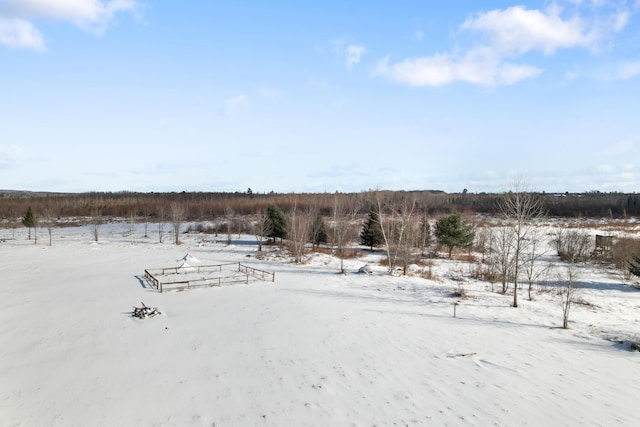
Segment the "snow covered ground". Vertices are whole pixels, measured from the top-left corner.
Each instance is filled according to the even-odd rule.
[[[449,272],[466,268],[443,259],[435,260],[434,271],[440,280],[389,276],[377,262],[379,254],[345,261],[350,274],[338,275],[339,261],[327,254],[310,254],[305,264],[295,265],[271,246],[265,259],[256,259],[257,248],[253,236],[235,236],[232,246],[210,235],[190,234],[180,236],[184,244],[159,243],[155,233],[144,239],[141,225],[132,233],[128,224],[102,225],[99,242],[95,244],[90,226],[55,229],[51,248],[45,230],[40,230],[38,245],[26,240],[26,229],[0,231],[0,425],[5,426],[428,426],[488,425],[507,426],[637,425],[640,414],[636,406],[640,395],[640,355],[617,341],[640,339],[640,292],[604,270],[585,266],[581,271],[579,297],[588,304],[573,304],[569,330],[561,330],[562,310],[553,292],[537,293],[529,302],[523,289],[518,309],[510,307],[512,296],[494,293],[488,283],[463,279],[468,298],[463,300],[450,296],[459,284]],[[203,263],[239,262],[275,273],[275,282],[258,282],[160,294],[143,280],[144,268],[180,265],[187,253]],[[161,309],[162,315],[146,319],[131,318],[131,311],[141,303]],[[372,275],[356,273],[368,261],[372,268]],[[457,318],[452,314],[457,300]]]

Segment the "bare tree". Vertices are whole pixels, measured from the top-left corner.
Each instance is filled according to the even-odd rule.
[[[8,223],[8,227],[11,228],[12,234],[12,239],[15,239],[15,233],[17,225],[16,222],[18,217],[20,216],[18,212],[18,208],[16,207],[12,207],[9,209],[9,213],[7,216]]]
[[[130,214],[130,233],[132,240],[132,241],[135,245],[136,239],[135,233],[136,231],[136,213],[135,209],[131,209]]]
[[[227,238],[227,242],[226,240],[227,245],[231,245],[232,241],[233,228],[235,220],[235,215],[234,210],[230,207],[225,207],[224,211],[225,211],[226,222]]]
[[[346,246],[351,239],[355,238],[354,224],[360,208],[361,201],[359,197],[335,194],[334,199],[331,228],[332,242],[336,249],[337,254],[340,259],[340,273],[345,274],[344,260],[346,255]]]
[[[426,212],[423,212],[419,229],[419,239],[421,255],[424,256],[426,250],[430,245],[432,240],[431,229],[429,218]]]
[[[404,198],[400,203],[394,203],[388,200],[383,200],[381,193],[376,193],[375,197],[379,220],[388,260],[388,272],[393,273],[397,257],[403,253],[406,255],[412,245],[415,234],[415,230],[413,230],[412,217],[415,208],[416,202],[415,198]],[[406,265],[409,262],[403,262],[403,272],[406,273]],[[385,217],[384,210],[388,210],[391,213]],[[408,260],[408,256],[403,256],[403,260]]]
[[[561,285],[558,290],[558,296],[559,296],[563,314],[562,329],[568,329],[570,309],[576,292],[575,282],[577,278],[577,267],[575,262],[568,262],[564,267],[564,277],[561,277]]]
[[[296,263],[301,263],[303,258],[305,246],[308,239],[311,222],[310,217],[308,212],[303,212],[298,209],[296,205],[294,205],[289,216],[290,220],[287,224],[288,229],[287,232],[288,239],[290,243],[290,249]]]
[[[176,245],[180,244],[179,238],[181,226],[186,217],[186,209],[184,205],[177,202],[173,202],[170,207],[170,218],[172,225],[172,229],[174,236],[174,241]]]
[[[258,244],[258,251],[261,252],[263,242],[270,233],[272,229],[272,225],[268,215],[265,210],[261,210],[258,214],[255,222],[253,228],[255,237]]]
[[[474,245],[475,250],[480,253],[481,257],[479,261],[480,264],[484,264],[486,260],[489,250],[491,246],[491,233],[488,227],[484,226],[479,226],[481,227],[476,227],[476,233]]]
[[[97,208],[91,209],[91,223],[94,240],[95,242],[99,242],[99,232],[103,221],[102,214],[102,210]]]
[[[545,255],[545,251],[540,248],[543,241],[539,230],[535,229],[531,234],[527,245],[522,254],[522,271],[528,285],[528,298],[530,302],[532,299],[532,292],[533,284],[548,272],[549,266],[540,266],[540,260]]]
[[[512,276],[513,259],[514,259],[512,252],[513,248],[513,232],[512,228],[502,225],[497,227],[492,228],[490,263],[492,265],[501,281],[501,293],[505,295],[508,289],[508,284]]]
[[[564,234],[565,235],[560,246],[561,250],[559,255],[565,263],[563,267],[564,273],[561,277],[561,285],[558,290],[558,296],[559,296],[563,312],[563,328],[567,330],[568,326],[570,309],[576,293],[576,281],[578,277],[578,263],[587,258],[591,252],[592,246],[592,241],[590,236],[585,232],[576,230],[572,230]]]
[[[568,262],[564,265],[557,267],[558,285],[556,290],[556,294],[562,310],[562,329],[568,329],[569,318],[571,306],[575,295],[575,281],[577,278],[577,267],[575,262]]]
[[[148,225],[150,213],[150,207],[146,204],[144,204],[142,208],[143,219],[144,223],[144,238],[148,238]]]
[[[158,216],[158,233],[159,243],[163,243],[166,214],[165,204],[161,203],[157,206]]]
[[[49,240],[49,246],[52,246],[52,234],[53,228],[55,224],[55,214],[52,208],[48,207],[43,212],[43,218],[48,232]]]
[[[520,271],[520,265],[522,253],[525,248],[530,234],[535,227],[534,222],[538,219],[544,216],[544,211],[541,197],[537,194],[526,190],[520,181],[515,181],[512,186],[511,190],[502,197],[498,203],[498,211],[505,220],[512,231],[513,245],[513,277],[514,291],[513,308],[518,306],[517,300],[518,282]]]
[[[395,220],[394,232],[390,233],[392,238],[391,240],[393,257],[393,265],[399,259],[401,262],[404,276],[406,275],[408,266],[411,260],[411,256],[416,245],[417,227],[413,219],[413,215],[416,203],[415,198],[405,198],[397,205],[392,208],[392,216]]]

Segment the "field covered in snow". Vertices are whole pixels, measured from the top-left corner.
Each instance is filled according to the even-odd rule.
[[[493,292],[489,283],[470,279],[464,262],[437,258],[432,266],[436,281],[417,276],[390,276],[379,262],[382,254],[364,252],[363,257],[346,260],[348,275],[337,274],[340,260],[326,253],[308,253],[303,264],[294,264],[278,246],[265,246],[265,256],[258,259],[255,238],[249,235],[234,236],[230,246],[224,237],[193,233],[181,235],[182,244],[158,243],[157,234],[144,239],[141,224],[133,231],[129,224],[104,224],[97,243],[89,226],[53,229],[53,245],[49,247],[45,229],[39,231],[38,245],[27,239],[26,229],[0,231],[0,426],[391,426],[448,425],[549,426],[572,425],[631,426],[639,422],[640,352],[629,351],[627,342],[640,339],[640,292],[603,267],[580,265],[578,299],[572,306],[569,330],[561,329],[562,310],[555,292],[537,289],[531,302],[522,290],[518,308],[511,308],[512,296]],[[237,262],[275,273],[275,282],[259,281],[185,291],[159,293],[143,279],[146,268],[179,266],[187,254],[191,255],[190,265]],[[132,318],[131,311],[142,303],[158,308],[163,314],[147,319]],[[462,282],[467,299],[452,296]],[[371,266],[373,274],[357,274],[365,262]]]

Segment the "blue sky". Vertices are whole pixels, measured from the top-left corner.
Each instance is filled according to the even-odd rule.
[[[331,192],[335,191],[439,189],[451,192],[505,191],[516,179],[539,191],[637,191],[640,187],[640,164],[636,161],[640,139],[640,0],[472,1],[368,1],[354,2],[119,0],[0,0],[0,189],[51,191],[182,191]]]

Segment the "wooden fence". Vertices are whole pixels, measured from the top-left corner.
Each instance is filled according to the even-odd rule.
[[[166,267],[150,269],[145,269],[145,278],[150,285],[161,292],[173,290],[182,290],[194,288],[205,287],[220,286],[224,284],[243,283],[249,284],[251,278],[264,281],[268,280],[275,282],[275,273],[258,269],[239,263],[232,263],[213,265],[206,265],[175,267]]]

